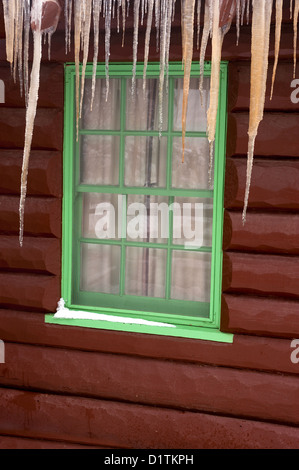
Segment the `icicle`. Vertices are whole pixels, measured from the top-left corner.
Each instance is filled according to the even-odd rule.
[[[195,0],[185,0],[183,14],[183,60],[184,70],[183,93],[182,120],[182,162],[184,162],[185,146],[186,121],[188,101],[190,78],[191,67],[193,54],[193,46],[194,24],[194,20]]]
[[[20,227],[19,228],[19,242],[21,247],[23,245],[24,217],[25,202],[27,190],[27,179],[32,138],[35,117],[37,106],[40,73],[42,39],[41,24],[42,4],[42,0],[40,1],[36,0],[32,8],[32,21],[35,25],[35,29],[33,29],[34,49],[33,61],[31,74],[29,95],[28,100],[28,104],[26,112],[26,120],[25,139],[23,155],[22,173],[21,178],[21,192],[19,208]]]
[[[30,22],[30,0],[25,0],[24,3],[24,55],[23,59],[24,67],[24,91],[26,108],[28,103],[29,83],[28,85],[29,77],[29,69],[28,65],[29,59],[29,44]]]
[[[93,0],[93,13],[94,35],[94,53],[93,60],[92,83],[92,92],[90,109],[92,110],[94,101],[96,81],[96,73],[98,56],[99,44],[99,25],[102,0]]]
[[[146,73],[148,61],[150,38],[151,30],[153,18],[153,14],[154,0],[148,0],[148,9],[147,22],[145,38],[144,58],[143,79],[143,90],[145,90],[146,81]]]
[[[281,30],[282,19],[283,7],[283,0],[276,0],[276,15],[275,36],[275,59],[273,68],[272,79],[271,87],[270,100],[272,100],[273,94],[274,85],[276,73],[278,62],[279,50],[280,46]]]
[[[72,16],[73,0],[65,0],[65,51],[66,55],[70,50],[71,38],[71,22]]]
[[[241,9],[240,0],[236,0],[236,28],[237,34],[236,45],[240,44],[239,43],[240,31],[240,23]]]
[[[16,9],[15,0],[2,0],[3,4],[4,20],[5,25],[6,41],[6,56],[7,60],[12,66],[14,59],[14,53],[15,31],[15,18],[16,16],[15,11]]]
[[[161,0],[155,0],[155,18],[156,36],[156,48],[157,52],[159,49],[159,45],[160,29],[160,25],[161,9],[160,4]]]
[[[172,8],[173,4],[172,1],[162,0],[161,3],[161,14],[160,37],[160,61],[159,84],[159,135],[161,135],[163,124],[163,97],[165,77],[165,72],[167,69],[168,52],[170,29],[169,30],[172,17]]]
[[[200,28],[200,22],[201,6],[201,0],[197,0],[197,49],[199,49],[199,44]]]
[[[297,77],[296,76],[296,72],[297,52],[297,28],[299,9],[299,0],[295,0],[294,13],[293,23],[294,35],[294,61],[293,74],[293,78]]]
[[[244,17],[246,6],[247,0],[241,0],[241,26],[243,26],[244,22]]]
[[[75,14],[74,35],[75,57],[76,83],[76,122],[77,138],[78,140],[79,124],[79,99],[80,77],[80,46],[81,36],[82,14],[82,9],[81,0],[75,0]]]
[[[250,101],[249,126],[248,133],[249,137],[247,163],[246,184],[243,213],[242,218],[244,224],[246,220],[246,214],[248,202],[253,162],[255,140],[257,135],[258,128],[260,123],[263,118],[263,114],[265,98],[268,63],[270,29],[272,9],[272,4],[273,0],[266,0],[262,2],[259,0],[253,0],[252,34],[251,51],[251,78]]]
[[[126,4],[125,0],[121,0],[122,2],[122,10],[123,26],[122,43],[122,47],[124,47],[125,37],[126,21]]]
[[[247,0],[247,6],[246,13],[247,25],[249,24],[250,8],[250,0]]]
[[[209,0],[205,4],[204,20],[204,24],[201,43],[200,54],[200,64],[199,85],[199,90],[201,98],[201,102],[203,102],[203,86],[204,70],[204,66],[206,50],[209,37],[210,33],[210,11]]]
[[[138,46],[138,40],[139,22],[139,18],[140,0],[135,0],[134,5],[134,22],[133,43],[133,58],[132,79],[132,89],[131,91],[134,96],[135,91],[136,75],[137,54]]]
[[[109,68],[110,50],[111,28],[112,3],[112,0],[106,0],[105,5],[105,58],[105,62],[106,84],[106,100],[108,99],[109,89]]]
[[[235,10],[235,5],[231,4],[231,9],[228,16],[227,23],[221,27],[219,26],[221,2],[224,0],[213,0],[213,18],[212,41],[211,77],[210,86],[210,102],[207,114],[207,130],[210,149],[209,170],[209,184],[212,185],[212,173],[213,163],[214,145],[216,130],[216,126],[218,106],[220,79],[220,73],[221,55],[223,40],[225,35],[230,29]]]
[[[83,60],[81,76],[81,90],[80,111],[80,117],[81,117],[83,102],[84,93],[85,85],[85,75],[89,49],[89,43],[91,24],[92,2],[92,0],[86,0],[85,7],[85,14],[83,30],[83,39],[84,37],[83,46],[84,46],[83,53]]]

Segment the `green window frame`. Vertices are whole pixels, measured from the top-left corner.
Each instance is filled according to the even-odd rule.
[[[220,75],[220,91],[214,155],[214,188],[209,190],[187,189],[179,189],[171,187],[172,141],[174,137],[181,137],[182,132],[173,130],[171,126],[161,132],[161,136],[167,136],[167,179],[165,187],[129,187],[124,185],[124,171],[125,165],[124,150],[125,136],[148,136],[159,137],[159,131],[134,131],[126,130],[126,100],[127,80],[132,78],[132,63],[110,63],[109,68],[109,77],[120,79],[120,129],[115,131],[79,129],[79,136],[92,135],[110,135],[119,137],[119,185],[115,186],[84,184],[80,183],[80,138],[76,140],[76,121],[75,86],[76,70],[74,64],[65,64],[65,129],[63,175],[63,229],[62,252],[62,296],[69,310],[96,313],[99,319],[58,318],[53,315],[46,315],[46,321],[51,323],[173,336],[231,342],[234,336],[220,331],[222,271],[223,203],[225,162],[227,79],[227,63],[222,61]],[[125,205],[129,195],[167,196],[169,204],[173,203],[176,197],[192,197],[213,199],[212,247],[189,247],[187,252],[211,253],[211,294],[209,303],[170,299],[171,262],[173,250],[185,250],[184,245],[174,244],[171,235],[165,243],[133,241],[123,237],[119,239],[94,239],[84,238],[81,232],[82,222],[82,202],[84,194],[102,193],[121,195]],[[124,295],[126,253],[127,247],[162,249],[167,253],[165,299],[138,296]],[[80,289],[80,248],[82,244],[94,244],[117,245],[120,249],[120,290],[118,295],[84,291]],[[170,63],[168,74],[168,123],[172,122],[174,99],[174,79],[183,76],[182,63]],[[147,78],[159,78],[159,63],[149,63],[147,69]],[[143,78],[143,63],[138,63],[136,67],[136,78]],[[205,132],[187,132],[185,137],[207,137]],[[98,64],[97,76],[105,78],[105,64]],[[193,63],[190,76],[199,76],[199,64]],[[209,77],[211,70],[210,63],[205,63],[204,75]],[[169,233],[172,233],[173,213],[169,211]],[[92,64],[87,64],[86,77],[92,76]],[[122,214],[127,214],[125,206]]]

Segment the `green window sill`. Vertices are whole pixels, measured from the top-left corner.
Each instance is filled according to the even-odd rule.
[[[173,325],[165,326],[150,324],[142,324],[143,320],[140,320],[140,325],[135,319],[134,323],[129,323],[128,318],[124,319],[125,321],[118,320],[118,321],[87,319],[79,318],[81,319],[55,317],[55,314],[45,314],[45,322],[51,324],[82,327],[118,331],[139,333],[186,338],[228,343],[233,343],[233,334],[226,333],[222,332],[215,328],[208,328],[192,326],[178,325]]]

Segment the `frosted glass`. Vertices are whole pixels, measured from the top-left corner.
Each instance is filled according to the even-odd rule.
[[[171,299],[177,299],[195,301],[210,302],[211,265],[211,253],[190,252],[174,250],[172,253],[172,269],[171,292]]]
[[[167,250],[162,249],[127,247],[126,252],[126,294],[140,296],[161,297],[165,297],[166,268]]]
[[[145,91],[143,88],[143,79],[137,79],[136,82],[135,93],[132,95],[132,80],[127,80],[127,92],[126,115],[126,129],[128,130],[159,131],[159,81],[155,78],[148,78],[145,83],[146,83]],[[163,115],[162,124],[162,130],[167,130],[168,122],[168,94],[164,92],[163,96],[162,117]]]
[[[209,144],[207,138],[193,137],[187,137],[185,143],[185,153],[184,162],[182,162],[182,137],[175,137],[173,141],[172,178],[172,188],[199,189],[212,189],[209,185]]]
[[[167,243],[169,231],[168,208],[168,197],[158,196],[132,195],[128,195],[127,235],[128,240],[136,242],[144,242]]]
[[[197,238],[202,238],[202,246],[211,247],[212,245],[213,210],[213,199],[196,198],[186,197],[176,197],[173,202],[177,204],[178,210],[174,204],[173,219],[173,244],[184,244],[187,242],[193,242]],[[197,208],[195,204],[202,204],[202,213]]]
[[[102,135],[86,135],[81,137],[80,168],[80,181],[84,184],[109,185],[118,185],[119,181],[119,150],[120,140],[118,136]]]
[[[163,138],[148,136],[127,136],[125,140],[125,185],[128,186],[153,187],[165,187],[166,185],[167,148],[167,137],[161,137]]]
[[[206,132],[207,128],[207,119],[206,115],[209,104],[209,93],[210,77],[204,77],[203,84],[203,88],[202,103],[199,91],[199,77],[190,77],[190,87],[189,92],[187,113],[186,122],[186,131],[202,132]],[[182,131],[182,115],[183,93],[183,78],[179,78],[175,80],[174,99],[174,112],[173,129],[176,131]]]
[[[119,222],[119,213],[118,209],[121,208],[121,196],[117,194],[91,193],[85,193],[83,196],[83,209],[82,232],[83,237],[88,238],[111,239],[119,239],[120,237],[118,232]]]
[[[110,78],[109,83],[109,92],[107,102],[106,99],[106,82],[105,78],[97,78],[96,83],[95,94],[92,111],[91,112],[92,80],[88,78],[86,78],[84,93],[83,107],[82,111],[81,128],[91,130],[120,130],[120,93],[121,95],[120,79]]]
[[[119,292],[120,266],[121,250],[119,246],[88,244],[81,244],[81,283],[80,288],[85,291],[105,293],[116,294],[120,293]]]

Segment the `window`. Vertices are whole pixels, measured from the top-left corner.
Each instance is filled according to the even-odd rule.
[[[64,179],[62,296],[73,319],[68,320],[50,316],[47,321],[104,328],[225,341],[231,341],[232,336],[219,332],[220,321],[222,254],[223,196],[226,124],[226,64],[221,65],[221,85],[216,142],[212,176],[209,182],[209,146],[206,134],[206,114],[209,96],[210,65],[205,66],[204,89],[201,103],[199,91],[199,66],[194,63],[191,75],[186,131],[185,159],[182,163],[182,123],[183,73],[181,63],[170,63],[163,100],[161,121],[159,101],[159,64],[149,64],[145,83],[143,79],[143,64],[137,64],[135,82],[132,86],[132,64],[113,64],[109,65],[109,93],[106,100],[105,64],[98,65],[94,102],[91,110],[91,98],[92,92],[91,67],[87,67],[84,100],[77,139],[75,103],[75,66],[66,64]],[[86,316],[79,319],[74,314],[86,311]]]

